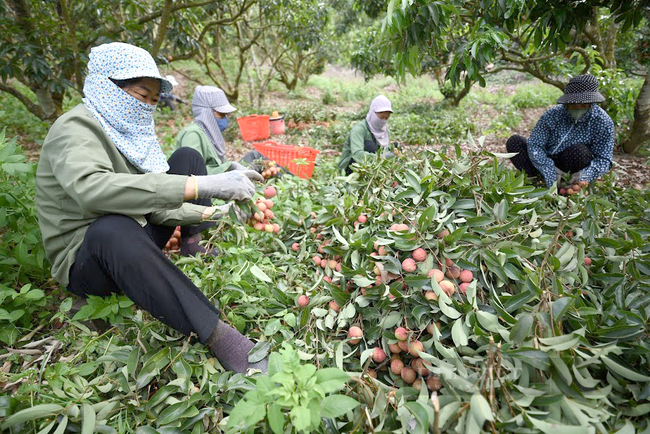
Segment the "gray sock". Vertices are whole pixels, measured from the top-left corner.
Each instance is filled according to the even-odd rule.
[[[240,333],[234,328],[220,321],[215,328],[208,340],[207,343],[212,353],[226,369],[234,372],[243,373],[249,368],[260,369],[263,373],[267,373],[268,361],[266,358],[261,361],[251,364],[248,361],[248,353],[254,346],[253,342]]]

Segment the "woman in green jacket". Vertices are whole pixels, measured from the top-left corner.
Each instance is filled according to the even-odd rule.
[[[388,119],[393,111],[390,102],[387,97],[380,95],[372,100],[368,114],[367,112],[366,118],[353,126],[344,144],[339,163],[337,168],[349,175],[352,171],[350,167],[352,163],[361,161],[371,155],[376,154],[380,147],[385,149],[389,148],[389,134],[387,126]]]
[[[191,227],[221,217],[232,204],[212,208],[210,199],[235,200],[250,200],[256,189],[250,180],[261,181],[262,177],[255,171],[234,171],[217,175],[207,175],[204,162],[196,151],[189,149],[178,150],[167,161],[156,138],[153,117],[160,93],[171,91],[172,85],[161,77],[153,58],[144,49],[121,43],[110,43],[93,48],[90,53],[83,102],[56,120],[45,138],[36,175],[36,205],[47,258],[51,262],[53,278],[83,299],[89,295],[103,296],[123,292],[138,305],[169,326],[185,334],[196,333],[226,369],[242,372],[251,366],[266,371],[265,361],[249,366],[247,354],[254,344],[233,328],[219,321],[220,312],[192,282],[163,254],[162,249],[176,225]]]
[[[229,125],[228,115],[237,110],[229,102],[223,90],[214,86],[198,86],[195,90],[192,101],[192,107],[194,118],[194,122],[182,130],[177,137],[177,148],[187,147],[197,150],[203,157],[209,174],[217,174],[232,170],[238,170],[247,169],[243,164],[228,161],[226,154],[226,146],[222,133]],[[248,164],[257,169],[253,162],[262,159],[266,159],[262,154],[256,151],[250,151],[240,161]]]

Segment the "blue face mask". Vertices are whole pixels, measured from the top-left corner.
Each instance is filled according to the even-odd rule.
[[[219,119],[220,118],[216,118],[216,121],[219,127],[220,131],[224,132],[223,131],[229,126],[229,121],[227,117]]]

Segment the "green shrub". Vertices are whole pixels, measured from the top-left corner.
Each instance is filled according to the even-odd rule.
[[[541,83],[535,84],[528,84],[517,87],[517,92],[513,95],[511,100],[513,105],[518,108],[542,108],[551,106],[555,104],[557,100],[563,93],[561,90],[553,86]]]
[[[33,286],[45,283],[49,275],[36,214],[34,199],[35,195],[35,165],[26,162],[15,139],[7,140],[5,128],[0,134],[0,292],[0,341],[9,345],[13,344],[19,335],[19,329],[33,329],[33,322],[43,315],[42,308],[46,304],[47,298],[44,292]],[[40,314],[34,313],[41,310]]]
[[[41,283],[48,279],[49,275],[46,264],[45,255],[38,223],[35,202],[35,165],[27,161],[15,139],[7,140],[5,128],[0,134],[0,229],[0,274],[3,284],[15,288],[30,283]]]

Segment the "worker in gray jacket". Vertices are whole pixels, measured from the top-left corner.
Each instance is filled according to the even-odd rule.
[[[220,312],[192,282],[163,254],[162,249],[176,225],[190,227],[222,217],[232,205],[211,206],[212,197],[232,202],[250,200],[255,191],[252,181],[261,181],[262,177],[253,170],[237,170],[217,175],[208,175],[202,157],[193,149],[179,149],[167,160],[160,147],[154,131],[153,115],[160,93],[171,90],[171,84],[161,76],[151,55],[143,49],[123,43],[110,43],[93,48],[90,54],[83,102],[59,118],[53,125],[45,138],[36,176],[36,204],[47,257],[52,265],[52,274],[58,282],[80,297],[109,295],[122,292],[156,318],[184,334],[196,333],[226,369],[244,373],[251,366],[266,371],[266,360],[250,366],[247,355],[254,344],[235,329],[220,321]]]

